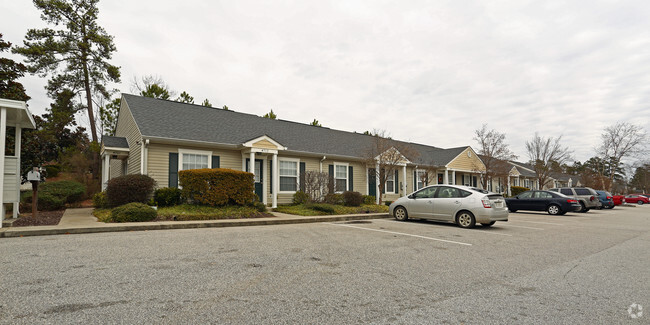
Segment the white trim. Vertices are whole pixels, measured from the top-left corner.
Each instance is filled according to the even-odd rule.
[[[349,187],[350,178],[349,171],[349,163],[335,162],[333,162],[334,173],[333,177],[334,181],[334,187],[335,193],[344,193],[342,192],[348,191]],[[336,183],[337,177],[336,176],[336,169],[337,165],[340,166],[345,166],[345,171],[346,175],[345,179],[346,181],[345,190],[343,191],[336,191]],[[340,178],[338,178],[338,179],[342,179]]]
[[[387,176],[386,179],[384,186],[385,187],[384,192],[386,194],[396,194],[395,189],[397,186],[395,183],[395,170],[393,170],[391,174],[392,175]],[[389,180],[389,176],[391,179],[392,177],[393,187],[392,191],[388,191],[387,185]]]
[[[195,150],[189,149],[185,149],[179,148],[178,151],[178,171],[184,170],[183,169],[183,155],[185,154],[206,155],[208,156],[208,166],[205,168],[211,168],[212,164],[212,151]]]
[[[273,182],[272,180],[273,185],[272,204],[272,208],[277,208],[277,199],[279,188],[279,167],[278,156],[279,155],[275,154],[272,157],[272,161],[273,175],[272,173]]]
[[[278,157],[277,167],[278,181],[278,189],[277,193],[282,194],[290,194],[297,193],[295,192],[300,190],[300,159],[298,158],[288,158]],[[280,186],[279,182],[282,175],[280,175],[280,165],[282,161],[295,162],[296,162],[296,190],[297,191],[284,191],[280,190]],[[286,177],[294,177],[292,176],[283,176]]]
[[[270,137],[266,135],[264,135],[248,141],[242,144],[245,147],[253,148],[254,143],[264,140],[266,140],[270,142],[274,145],[275,145],[277,150],[284,150],[288,149]]]

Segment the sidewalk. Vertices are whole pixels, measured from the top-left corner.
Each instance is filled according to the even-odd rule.
[[[15,237],[72,234],[130,231],[201,228],[220,227],[231,227],[250,226],[329,222],[353,220],[372,219],[384,218],[388,217],[388,213],[377,213],[346,215],[320,216],[300,216],[271,212],[275,217],[244,219],[205,220],[197,221],[175,221],[153,222],[111,223],[99,222],[92,214],[93,208],[71,208],[66,210],[58,225],[52,226],[8,227],[0,229],[0,237]]]

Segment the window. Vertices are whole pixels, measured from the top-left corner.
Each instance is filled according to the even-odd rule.
[[[347,187],[348,175],[348,165],[346,164],[335,164],[334,169],[335,169],[335,173],[334,177],[335,181],[335,192],[342,192],[347,191],[348,185]]]
[[[459,190],[455,188],[449,187],[440,187],[436,194],[437,199],[438,198],[456,198],[461,197]]]
[[[209,168],[212,153],[209,151],[181,150],[179,152],[179,159],[180,161],[179,166],[179,170],[200,169],[205,168]]]
[[[395,193],[394,180],[394,173],[391,172],[387,177],[385,186],[386,188],[386,193]]]
[[[582,188],[577,188],[575,189],[576,195],[592,195],[592,194],[588,189]]]
[[[517,197],[521,199],[528,199],[532,197],[532,193],[531,191],[527,191],[525,192],[524,192],[518,195]]]
[[[293,192],[297,191],[298,187],[298,160],[279,160],[279,174],[280,180],[279,184],[281,192]]]
[[[416,190],[420,189],[427,185],[425,181],[427,180],[427,175],[426,171],[422,170],[418,170],[416,173],[417,180],[416,181]]]
[[[560,193],[567,195],[572,196],[574,195],[572,190],[570,189],[563,188],[565,189],[560,189]]]
[[[530,181],[529,179],[525,179],[525,187],[530,188]]]
[[[415,197],[416,199],[433,198],[435,194],[437,187],[429,187],[415,193]]]

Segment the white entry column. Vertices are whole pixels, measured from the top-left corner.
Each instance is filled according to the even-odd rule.
[[[452,185],[456,185],[456,175],[455,170],[452,170],[451,183]]]
[[[5,216],[4,197],[4,182],[5,160],[6,131],[7,113],[7,109],[3,107],[4,108],[0,108],[0,229],[2,226],[2,222]]]
[[[272,168],[273,170],[272,175],[273,181],[272,179],[273,186],[272,193],[273,191],[272,198],[272,208],[277,208],[277,199],[279,187],[279,174],[278,157],[277,153],[273,154],[272,163]]]
[[[446,169],[444,170],[443,179],[443,184],[447,185],[448,183],[449,185],[448,176],[448,170]]]
[[[380,196],[381,194],[379,190],[380,180],[380,173],[379,164],[377,161],[375,168],[376,187],[376,204],[378,205],[380,201]]]
[[[15,147],[14,152],[17,159],[16,173],[20,180],[21,172],[21,139],[22,131],[21,133],[22,128],[17,125],[15,128]],[[19,202],[13,202],[13,213],[12,217],[17,219],[19,211]],[[20,184],[17,185],[19,191]]]
[[[407,178],[407,171],[406,166],[407,165],[403,166],[403,195],[406,195],[407,193],[407,183],[408,185]]]
[[[102,191],[106,190],[108,180],[109,180],[110,157],[110,155],[105,152],[102,161],[102,183],[101,185]]]

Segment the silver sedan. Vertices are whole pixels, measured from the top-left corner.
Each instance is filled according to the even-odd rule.
[[[508,212],[505,200],[501,194],[491,193],[478,188],[455,185],[435,185],[426,187],[407,196],[399,198],[390,205],[389,213],[401,222],[410,218],[452,222],[464,228],[473,228],[477,222],[485,226],[491,226],[497,221],[508,221]]]

